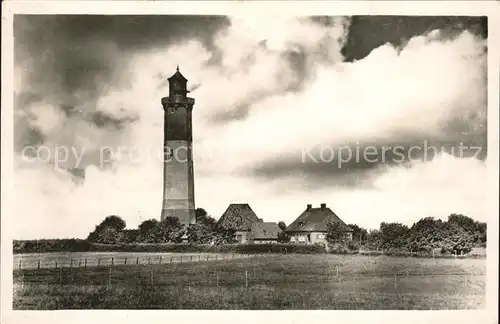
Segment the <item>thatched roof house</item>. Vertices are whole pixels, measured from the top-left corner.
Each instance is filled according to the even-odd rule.
[[[262,222],[257,216],[250,206],[246,203],[241,204],[230,204],[226,210],[222,215],[218,221],[218,224],[222,227],[228,229],[233,229],[236,233],[236,238],[239,243],[244,243],[248,241],[248,235],[251,229],[253,223]]]
[[[339,230],[346,233],[346,236],[352,238],[353,229],[346,225],[330,208],[326,207],[326,204],[321,204],[320,208],[312,208],[312,205],[308,204],[306,210],[293,222],[284,230],[291,238],[291,242],[312,243],[321,242],[325,240],[325,235],[328,231],[327,224],[331,222],[339,224]]]
[[[252,224],[250,233],[248,237],[250,241],[257,244],[262,243],[276,243],[278,240],[278,236],[282,231],[276,223],[272,222],[257,222]]]

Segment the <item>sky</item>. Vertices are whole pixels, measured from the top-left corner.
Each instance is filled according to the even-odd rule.
[[[487,104],[487,19],[479,17],[412,17],[390,16],[316,17],[180,16],[16,16],[14,22],[15,89],[14,126],[16,214],[24,220],[16,223],[13,236],[20,239],[85,237],[108,215],[120,215],[132,229],[146,219],[160,218],[162,195],[163,110],[159,100],[168,95],[168,79],[178,64],[196,101],[193,111],[193,142],[196,204],[218,220],[230,203],[249,203],[260,219],[289,224],[310,204],[317,206],[325,202],[344,222],[377,229],[381,222],[398,222],[409,225],[423,217],[447,218],[450,213],[461,213],[486,222]]]

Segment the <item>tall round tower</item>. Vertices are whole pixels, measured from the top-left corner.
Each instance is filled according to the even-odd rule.
[[[164,173],[163,200],[161,216],[162,220],[167,217],[177,217],[181,224],[187,225],[195,223],[194,180],[192,145],[192,110],[195,100],[192,98],[187,97],[187,80],[179,71],[178,65],[177,70],[173,76],[168,79],[169,85],[169,96],[162,98],[161,102],[164,110]]]

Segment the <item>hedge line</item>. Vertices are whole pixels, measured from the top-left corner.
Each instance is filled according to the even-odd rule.
[[[56,239],[52,240],[33,240],[25,241],[15,240],[13,243],[13,254],[28,253],[71,252],[144,252],[197,253],[237,253],[246,254],[279,253],[314,254],[327,252],[324,246],[320,245],[273,244],[244,244],[218,245],[176,244],[99,244],[80,239]],[[433,257],[431,253],[411,252],[393,249],[389,251],[355,251],[342,254],[356,254],[373,256],[384,255],[392,256]],[[486,258],[485,254],[475,254],[471,253],[464,256],[458,256],[458,258]],[[455,258],[455,256],[436,253],[434,257],[439,258]],[[341,254],[338,251],[333,253]]]
[[[59,240],[43,240],[21,241],[14,241],[13,254],[26,253],[70,252],[169,252],[173,253],[192,252],[205,252],[254,254],[267,253],[294,253],[303,254],[326,253],[324,246],[318,245],[271,244],[242,244],[220,245],[177,244],[100,244],[78,239],[63,239]]]
[[[92,251],[92,243],[86,240],[78,239],[45,239],[41,240],[13,240],[13,254],[24,253],[37,253],[60,252],[79,252]]]

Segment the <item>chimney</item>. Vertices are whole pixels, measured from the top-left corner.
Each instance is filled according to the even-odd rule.
[[[307,211],[311,210],[312,206],[312,204],[307,204],[307,208],[306,209]]]
[[[326,204],[324,203],[321,204],[321,209],[325,209],[326,208]]]

